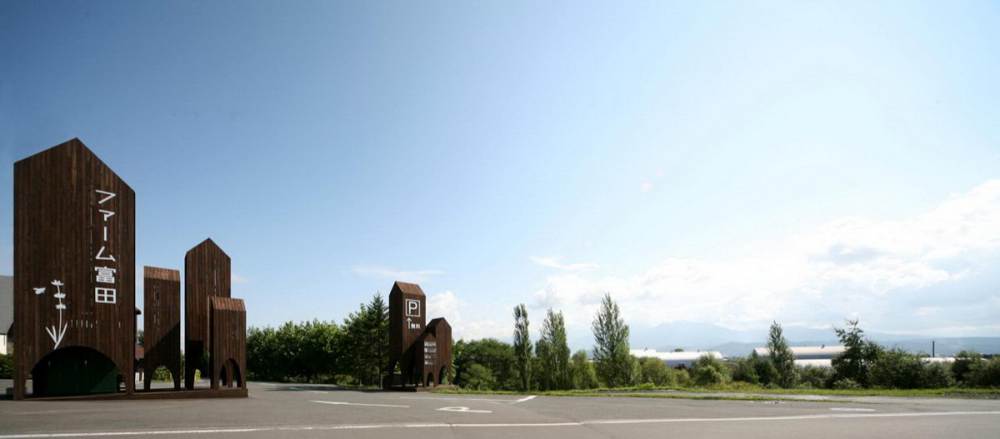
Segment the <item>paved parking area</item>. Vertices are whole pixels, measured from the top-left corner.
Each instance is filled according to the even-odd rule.
[[[876,400],[823,402],[807,401],[717,401],[649,398],[574,398],[347,391],[332,386],[251,383],[249,399],[230,399],[123,401],[0,401],[0,439],[70,437],[225,436],[306,438],[319,437],[397,438],[402,434],[434,435],[465,438],[542,437],[549,439],[601,437],[644,437],[689,434],[699,437],[853,437],[964,438],[1000,437],[1000,401],[976,400],[880,398]]]

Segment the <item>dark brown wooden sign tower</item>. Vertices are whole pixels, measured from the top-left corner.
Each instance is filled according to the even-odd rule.
[[[390,318],[389,327],[390,348],[388,370],[391,374],[383,379],[383,387],[412,386],[422,385],[433,386],[441,383],[451,366],[451,327],[444,318],[433,319],[430,326],[426,324],[426,297],[419,285],[396,281],[389,295]],[[392,373],[398,365],[400,372],[398,377]]]
[[[229,387],[246,388],[244,374],[246,370],[246,310],[242,299],[219,297],[211,297],[210,301],[211,379],[211,388]]]
[[[149,391],[154,371],[160,366],[166,367],[172,375],[175,389],[180,389],[181,364],[180,289],[180,273],[176,270],[145,266],[144,271],[144,358],[145,364],[144,389]]]
[[[135,195],[133,190],[77,138],[14,163],[14,266],[15,352],[15,399],[25,398],[28,373],[33,379],[32,396],[44,396],[117,392],[121,382],[129,395],[134,391],[133,356],[135,341]]]
[[[193,390],[195,370],[200,370],[203,376],[208,376],[214,381],[208,362],[209,346],[211,341],[210,318],[210,297],[230,298],[231,294],[231,259],[212,239],[206,239],[186,253],[185,258],[185,387]]]

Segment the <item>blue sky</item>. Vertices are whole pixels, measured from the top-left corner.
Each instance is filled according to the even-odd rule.
[[[0,13],[0,205],[12,206],[12,162],[78,136],[137,191],[137,264],[181,268],[185,251],[209,235],[233,257],[234,295],[247,298],[251,325],[275,325],[287,320],[340,319],[377,291],[387,293],[394,279],[418,281],[430,296],[430,309],[452,319],[459,337],[510,336],[512,306],[524,301],[538,324],[547,306],[565,311],[573,340],[584,345],[600,293],[610,291],[637,330],[675,321],[705,322],[739,329],[758,328],[775,319],[790,325],[825,327],[853,316],[877,331],[942,335],[997,335],[1000,325],[1000,90],[1000,4],[984,2],[699,2],[175,2],[3,2]],[[12,272],[12,214],[0,216],[0,274]]]

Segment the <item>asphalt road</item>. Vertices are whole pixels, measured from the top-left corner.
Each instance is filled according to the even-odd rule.
[[[339,437],[388,439],[409,435],[450,438],[543,438],[548,439],[658,437],[688,435],[692,437],[789,438],[975,438],[1000,437],[1000,401],[986,400],[876,398],[853,401],[716,401],[648,398],[579,398],[449,395],[418,393],[347,391],[328,386],[251,383],[249,399],[114,401],[0,401],[0,439],[60,437],[203,437],[302,438]]]

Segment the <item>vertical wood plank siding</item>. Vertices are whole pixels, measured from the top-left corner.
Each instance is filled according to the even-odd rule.
[[[205,355],[209,354],[210,333],[209,320],[210,297],[231,297],[230,257],[209,238],[185,253],[185,385],[187,389],[194,389],[194,372],[197,368],[206,376],[211,373],[209,365],[205,361]]]
[[[180,389],[181,365],[181,353],[180,272],[176,270],[144,266],[144,338],[145,362],[144,389],[149,390],[155,370],[160,366],[164,366],[171,372],[175,389]]]
[[[233,387],[235,381],[239,388],[246,388],[246,312],[243,300],[239,299],[220,297],[210,297],[211,341],[211,389],[218,389],[225,387]]]
[[[44,328],[53,328],[60,333],[57,290],[65,294],[61,318],[66,332],[57,348],[76,347],[93,348],[115,364],[123,378],[127,394],[134,391],[133,368],[135,337],[135,192],[77,138],[64,143],[14,163],[14,268],[15,352],[15,398],[20,399],[26,395],[26,380],[34,367],[55,349],[55,341]],[[95,268],[99,266],[112,266],[115,270],[113,283],[97,283]],[[95,287],[115,288],[115,303],[96,303]],[[101,246],[115,261],[97,261]],[[114,197],[106,200],[97,190],[115,193]],[[113,215],[106,218],[101,210],[113,211]],[[51,283],[56,279],[64,284],[58,287]],[[42,294],[36,294],[35,288],[46,288]]]

